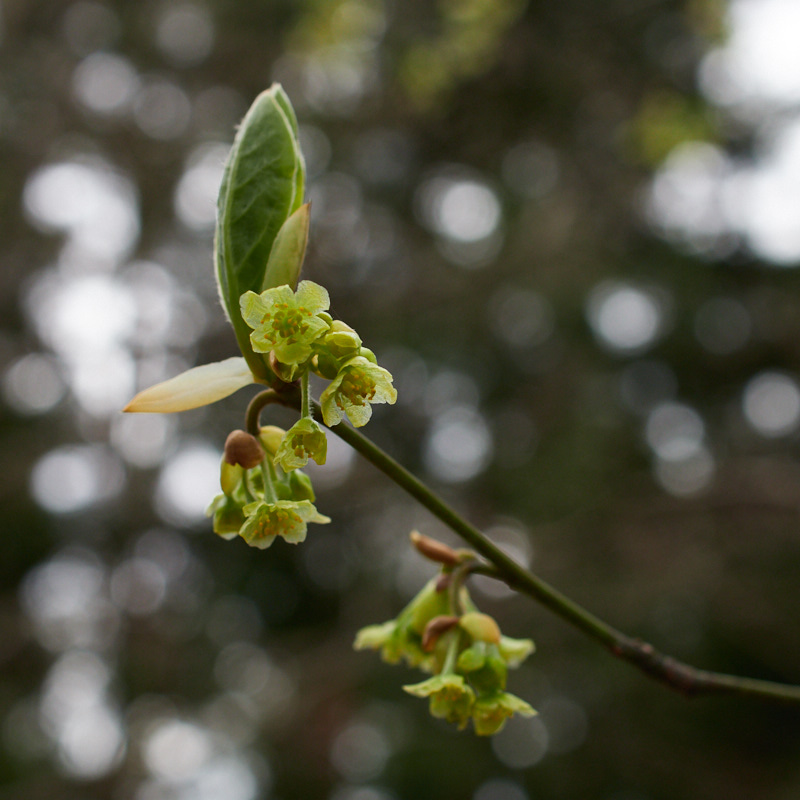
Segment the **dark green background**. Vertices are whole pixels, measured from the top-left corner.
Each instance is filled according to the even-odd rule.
[[[196,63],[178,62],[158,46],[154,32],[169,3],[108,1],[114,26],[95,35],[65,34],[67,13],[79,3],[5,0],[0,51],[0,365],[5,370],[26,353],[45,350],[21,304],[32,279],[56,259],[63,239],[37,230],[23,214],[22,191],[35,169],[76,152],[100,154],[134,180],[139,196],[141,235],[132,257],[160,262],[201,299],[210,320],[200,341],[173,350],[191,365],[235,355],[235,342],[214,296],[211,234],[192,232],[176,219],[172,197],[190,152],[204,141],[231,142],[235,124],[253,97],[273,80],[284,81],[302,123],[330,142],[330,157],[310,169],[312,239],[304,275],[329,287],[335,314],[349,322],[394,373],[400,398],[394,409],[379,409],[366,434],[436,487],[477,526],[518,530],[530,541],[536,572],[612,624],[700,667],[800,683],[797,435],[760,438],[743,421],[739,398],[748,380],[763,370],[798,371],[798,275],[761,262],[740,244],[712,257],[675,249],[649,229],[642,212],[643,192],[658,161],[685,138],[706,138],[747,156],[752,133],[707,105],[696,85],[696,65],[721,32],[722,4],[665,0],[290,2],[211,0],[204,5],[215,31],[212,51]],[[297,548],[278,543],[266,553],[215,538],[205,521],[183,528],[159,517],[153,498],[159,470],[127,468],[125,486],[115,498],[66,515],[38,509],[28,489],[32,468],[52,447],[106,442],[114,419],[89,415],[69,395],[41,416],[0,408],[2,543],[0,551],[0,797],[10,799],[193,798],[190,788],[153,784],[143,752],[159,718],[230,733],[250,712],[224,692],[238,680],[218,654],[237,643],[266,658],[284,677],[253,667],[266,709],[247,735],[218,746],[263,776],[257,797],[352,800],[523,799],[673,800],[713,798],[787,800],[800,795],[800,717],[796,710],[739,698],[684,699],[622,664],[528,599],[476,599],[510,635],[535,638],[539,651],[511,678],[510,689],[543,711],[538,727],[510,727],[502,745],[451,730],[399,688],[417,675],[350,650],[356,628],[394,616],[427,573],[404,544],[411,528],[456,541],[370,466],[357,459],[343,484],[320,487],[317,506],[335,521]],[[107,582],[153,528],[192,564],[166,602],[148,615],[109,610],[119,628],[89,645],[109,668],[108,696],[128,732],[126,750],[116,767],[94,781],[70,774],[59,762],[56,739],[38,721],[60,651],[44,648],[25,607],[23,586],[37,568],[72,552],[99,565],[105,581],[97,596],[114,606]],[[620,381],[641,358],[673,370],[677,399],[701,413],[716,474],[704,491],[675,498],[658,486],[640,417],[620,400]],[[193,103],[213,86],[233,90],[205,117],[197,109],[181,135],[162,141],[144,134],[129,116],[104,117],[81,108],[71,88],[71,73],[93,46],[124,56],[138,72],[177,83]],[[502,246],[486,265],[469,269],[454,263],[419,218],[419,186],[452,165],[492,186],[502,209]],[[594,338],[584,310],[592,289],[608,278],[655,288],[671,297],[670,326],[646,354],[609,353]],[[449,483],[428,470],[422,454],[436,414],[477,390],[476,408],[494,440],[492,463],[470,481]],[[734,354],[706,351],[694,334],[694,316],[707,299],[721,296],[737,299],[753,316],[753,336]],[[496,299],[522,290],[536,292],[552,309],[552,333],[514,347],[497,334]],[[202,440],[220,448],[229,429],[241,426],[247,390],[216,406],[180,417],[179,440]],[[543,188],[525,193],[504,159],[512,148],[530,141],[544,147]],[[332,54],[349,58],[368,88],[350,101],[323,85]],[[387,746],[385,761],[363,757],[363,732]],[[652,122],[651,109],[681,108]],[[291,425],[291,415],[276,411],[275,424]]]

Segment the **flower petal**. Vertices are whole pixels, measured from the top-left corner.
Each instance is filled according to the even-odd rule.
[[[303,306],[314,313],[328,310],[330,306],[330,299],[329,294],[325,288],[320,285],[308,280],[304,280],[299,283],[296,295],[296,302],[298,306]]]
[[[256,382],[244,358],[240,357],[233,357],[225,360],[193,368],[175,377],[151,387],[137,394],[122,411],[129,412],[145,412],[162,413],[183,411],[207,405],[227,397],[243,387]]]
[[[242,317],[251,327],[255,327],[261,324],[262,317],[269,311],[270,306],[267,305],[261,296],[252,291],[246,291],[240,298],[240,308]]]

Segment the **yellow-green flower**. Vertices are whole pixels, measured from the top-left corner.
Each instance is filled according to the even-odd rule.
[[[448,592],[436,590],[436,579],[431,579],[400,613],[397,618],[378,625],[370,625],[358,631],[354,645],[357,650],[370,649],[380,651],[381,658],[389,663],[398,663],[402,658],[409,666],[418,667],[428,672],[437,672],[441,667],[441,654],[436,651],[426,652],[422,647],[422,635],[430,620],[447,612],[448,608]]]
[[[354,427],[361,427],[368,422],[372,414],[371,404],[380,403],[394,404],[398,395],[392,384],[392,377],[390,373],[362,356],[357,356],[344,363],[337,376],[321,395],[320,399],[325,425],[332,426],[338,424],[347,415]]]
[[[233,498],[224,493],[214,498],[206,511],[206,516],[213,516],[213,531],[224,539],[232,539],[236,537],[245,521],[241,505]]]
[[[430,697],[430,711],[433,716],[458,724],[459,729],[463,729],[469,720],[475,700],[475,694],[463,677],[454,673],[444,673],[417,684],[402,686],[405,691],[417,697]]]
[[[312,344],[329,330],[329,323],[316,315],[327,310],[330,304],[328,292],[322,286],[310,281],[301,281],[296,292],[286,285],[268,289],[260,294],[250,291],[244,293],[240,299],[242,317],[249,326],[255,330],[249,335],[254,352],[267,353],[272,351],[279,362],[286,365],[297,365],[306,361],[312,353]]]
[[[503,691],[499,691],[479,696],[472,707],[472,716],[476,735],[493,735],[502,729],[507,719],[515,713],[528,717],[536,715],[536,711],[526,702],[513,694]]]
[[[381,657],[389,663],[398,663],[405,654],[406,646],[403,635],[398,635],[398,620],[391,620],[380,624],[370,625],[363,628],[357,632],[354,644],[354,649],[359,650],[369,649],[381,651]],[[421,659],[424,655],[417,643],[417,654]]]
[[[311,417],[303,417],[288,430],[277,450],[275,457],[275,461],[286,473],[305,466],[311,457],[319,466],[325,464],[327,449],[327,439],[324,431]]]
[[[310,500],[300,501],[278,501],[273,503],[260,501],[246,505],[243,510],[246,519],[239,532],[248,544],[259,549],[265,549],[270,546],[278,535],[293,545],[305,541],[308,522],[325,523],[330,522],[330,518],[320,514]]]
[[[534,642],[530,639],[517,639],[505,636],[501,636],[498,646],[499,652],[509,667],[514,668],[519,666],[529,655],[535,651],[535,647]]]

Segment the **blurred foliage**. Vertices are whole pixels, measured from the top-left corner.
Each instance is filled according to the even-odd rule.
[[[341,456],[316,474],[319,509],[335,521],[299,547],[277,545],[263,554],[213,536],[208,520],[164,511],[167,466],[193,442],[220,449],[229,430],[242,426],[245,393],[173,420],[159,461],[137,467],[115,413],[87,408],[70,361],[48,335],[62,320],[37,311],[33,289],[47,276],[110,275],[128,290],[139,285],[134,259],[160,264],[146,320],[124,346],[145,385],[156,374],[233,355],[236,347],[214,295],[210,228],[181,213],[177,189],[211,144],[232,142],[234,126],[253,97],[273,80],[282,81],[298,112],[309,166],[312,238],[304,276],[328,286],[335,314],[352,322],[395,375],[399,405],[377,411],[368,435],[431,483],[480,527],[528,558],[541,576],[615,625],[701,667],[800,682],[797,428],[766,436],[749,424],[741,400],[755,376],[798,374],[798,271],[774,268],[738,237],[721,235],[705,250],[650,225],[643,200],[658,161],[686,140],[716,141],[744,158],[753,154],[753,127],[709,105],[698,89],[697,66],[725,27],[723,3],[670,0],[479,2],[209,0],[204,4],[75,0],[4,0],[0,46],[0,195],[3,403],[0,413],[4,524],[0,610],[0,798],[333,798],[337,800],[586,798],[636,800],[721,797],[783,800],[799,793],[797,711],[731,699],[685,701],[618,662],[528,600],[473,590],[508,635],[535,638],[539,650],[508,684],[542,713],[487,741],[451,731],[399,688],[414,677],[350,649],[356,629],[394,616],[432,573],[406,544],[412,527],[454,543],[452,536],[367,465]],[[142,227],[131,251],[96,266],[67,236],[23,209],[34,174],[71,158],[104,165],[133,184]],[[48,454],[74,446],[121,475],[114,491],[69,511],[44,507],[36,479]],[[52,352],[67,393],[51,405],[25,407],[9,375],[25,355]],[[672,465],[653,452],[653,409],[671,402],[711,460]],[[658,328],[640,347],[611,347],[601,334],[609,299],[622,289],[634,315],[656,309]],[[168,294],[177,306],[168,344],[146,343]],[[73,484],[82,460],[46,485],[54,497]],[[91,74],[86,62],[98,53],[120,57]],[[120,88],[91,95],[96,82],[120,74]],[[288,428],[292,415],[278,410],[268,421]],[[111,359],[89,370],[95,378],[115,367]],[[121,735],[119,753],[102,747]]]

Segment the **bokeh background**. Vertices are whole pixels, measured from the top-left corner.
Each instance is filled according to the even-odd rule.
[[[236,354],[217,300],[211,266],[215,195],[235,125],[257,93],[277,79],[297,107],[308,166],[313,236],[304,274],[330,288],[334,312],[352,324],[395,376],[399,403],[378,409],[367,433],[540,575],[621,629],[702,667],[800,683],[800,465],[800,116],[800,14],[794,0],[134,0],[1,0],[0,5],[0,440],[2,515],[0,553],[0,796],[5,800],[316,800],[534,800],[556,798],[615,800],[788,799],[800,796],[800,717],[796,710],[735,698],[685,700],[623,665],[534,603],[476,579],[473,596],[513,636],[533,636],[539,649],[509,685],[541,711],[488,741],[452,730],[399,688],[418,675],[350,648],[356,628],[393,617],[434,570],[407,547],[411,528],[456,543],[445,529],[342,444],[331,440],[328,466],[314,470],[319,509],[334,519],[297,547],[279,543],[265,553],[216,538],[202,512],[217,489],[220,449],[229,430],[241,426],[249,389],[214,406],[176,416],[119,414],[133,392],[190,366]],[[288,427],[292,415],[276,409],[268,421]]]

